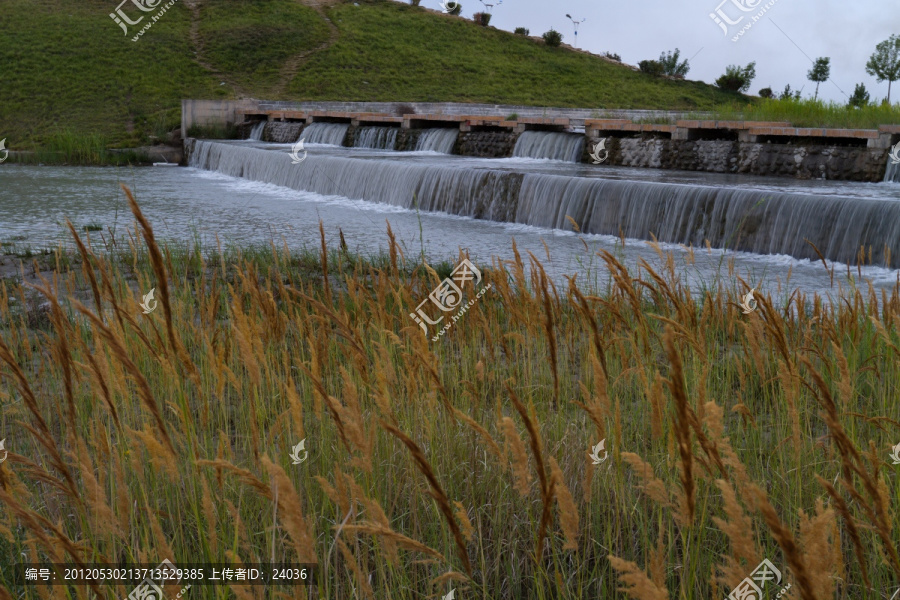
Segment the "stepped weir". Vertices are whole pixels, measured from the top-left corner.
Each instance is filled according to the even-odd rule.
[[[288,153],[212,141],[188,140],[189,166],[299,190],[494,221],[525,224],[545,228],[570,229],[569,216],[583,233],[603,234],[704,247],[708,241],[712,247],[814,260],[819,258],[812,244],[829,260],[856,265],[862,247],[866,262],[894,268],[900,267],[900,201],[835,195],[753,189],[743,185],[709,185],[670,183],[550,174],[508,165],[501,169],[445,164],[422,164],[412,161],[355,158],[347,155],[312,154],[300,165],[293,165]]]
[[[875,129],[797,128],[786,122],[687,120],[662,115],[668,122],[636,123],[623,118],[554,117],[447,114],[395,114],[266,108],[269,104],[257,102],[257,109],[250,106],[256,100],[233,105],[223,101],[232,111],[234,122],[240,122],[245,138],[286,143],[302,138],[307,142],[363,148],[408,151],[423,150],[489,158],[532,158],[591,164],[591,169],[618,166],[758,175],[836,181],[898,182],[898,166],[887,160],[891,146],[900,143],[900,125],[883,125]],[[196,116],[190,101],[184,101],[182,131],[186,131]],[[260,119],[268,123],[262,135],[257,128]],[[459,111],[466,105],[445,105]],[[598,148],[602,161],[595,161]],[[219,115],[228,114],[227,109],[215,113]],[[564,109],[547,109],[558,114]],[[283,108],[291,103],[278,103]]]

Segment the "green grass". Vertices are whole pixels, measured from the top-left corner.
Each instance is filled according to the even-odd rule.
[[[789,122],[795,127],[816,127],[862,129],[874,129],[883,124],[900,123],[900,104],[887,105],[872,105],[859,109],[832,102],[827,103],[810,99],[790,100],[763,99],[752,103],[732,103],[716,106],[712,116],[706,115],[704,119],[733,120],[775,121]]]
[[[705,110],[735,97],[701,83],[654,79],[594,57],[555,48],[509,33],[477,25],[471,21],[393,2],[346,3],[327,10],[340,35],[335,45],[309,56],[280,98],[270,97],[284,65],[319,45],[330,35],[326,21],[316,12],[292,0],[218,0],[204,3],[198,28],[203,48],[202,58],[215,72],[207,71],[197,60],[191,37],[191,14],[182,1],[175,4],[135,43],[108,16],[116,5],[106,0],[5,0],[0,31],[0,69],[3,88],[0,117],[8,149],[35,150],[62,128],[85,134],[100,134],[117,148],[144,144],[179,125],[181,98],[234,98],[240,95],[284,100],[433,101],[485,102],[533,105]]]
[[[36,151],[31,153],[15,154],[10,157],[12,162],[27,164],[78,165],[135,165],[152,163],[153,159],[145,154],[129,150],[115,152],[109,151],[109,140],[99,133],[80,133],[71,129],[67,129],[50,134]]]
[[[280,69],[288,59],[317,47],[327,40],[329,31],[325,22],[314,10],[293,0],[273,0],[249,3],[243,0],[217,0],[204,4],[201,10],[200,32],[209,50],[206,55],[210,63],[244,86],[249,87],[259,98],[261,92],[277,84]]]
[[[360,2],[358,6],[346,2],[327,11],[341,33],[339,40],[328,51],[311,56],[306,68],[289,84],[290,95],[313,99],[439,101],[478,102],[573,107],[691,109],[705,109],[735,97],[703,83],[652,78],[599,58],[559,48],[548,48],[541,43],[504,31],[479,26],[469,19],[457,18],[394,2],[374,3]]]
[[[3,25],[0,29],[0,62],[3,72],[3,100],[0,104],[0,117],[8,147],[14,150],[35,149],[61,128],[70,128],[84,134],[99,134],[120,145],[141,145],[156,129],[161,118],[170,130],[180,124],[180,99],[187,96],[214,98],[228,95],[216,88],[219,83],[194,62],[189,37],[189,13],[178,5],[169,11],[136,43],[130,41],[108,15],[115,6],[110,2],[95,0],[65,3],[53,0],[7,0],[3,7]]]

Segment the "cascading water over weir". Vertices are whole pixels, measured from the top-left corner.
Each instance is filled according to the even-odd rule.
[[[418,139],[415,151],[431,151],[446,154],[450,154],[453,150],[455,144],[459,133],[458,129],[442,128],[434,128],[423,130]]]
[[[353,146],[359,148],[378,149],[395,150],[399,128],[395,127],[373,126],[360,127],[356,134],[356,138]]]
[[[807,239],[828,259],[855,265],[861,244],[872,255],[871,263],[897,268],[900,264],[900,202],[864,198],[763,191],[727,186],[713,186],[604,179],[396,161],[372,160],[312,154],[300,165],[293,165],[288,154],[218,142],[190,140],[187,147],[190,166],[300,190],[402,206],[440,212],[488,220],[518,223],[547,228],[572,229],[566,218],[572,217],[583,233],[606,234],[648,240],[655,236],[659,241],[704,247],[708,239],[712,247],[817,260],[816,254]]]
[[[884,181],[887,182],[900,183],[900,162],[895,162],[889,155]]]
[[[321,122],[308,125],[303,131],[301,135],[305,143],[314,144],[324,144],[341,146],[350,124],[342,123],[327,123]]]
[[[585,136],[578,134],[556,132],[534,131],[524,131],[517,140],[513,152],[513,157],[520,157],[558,160],[570,162],[577,162],[581,156],[585,141]]]
[[[261,121],[253,126],[252,130],[251,130],[249,139],[255,141],[261,141],[262,139],[266,124],[266,121]]]

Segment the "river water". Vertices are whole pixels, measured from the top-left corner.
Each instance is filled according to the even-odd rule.
[[[656,267],[662,260],[646,240],[627,236],[644,219],[661,219],[698,212],[679,206],[676,213],[633,214],[633,205],[654,202],[667,206],[713,195],[720,204],[776,199],[758,226],[771,231],[753,231],[753,243],[777,246],[775,237],[791,234],[816,239],[813,227],[849,231],[832,251],[854,242],[854,216],[861,206],[879,235],[900,233],[900,185],[826,182],[606,167],[533,159],[479,159],[426,152],[406,153],[306,144],[309,155],[301,165],[291,165],[290,146],[257,142],[216,143],[206,148],[207,154],[225,148],[218,162],[195,152],[193,162],[207,168],[162,168],[33,167],[7,164],[0,167],[0,243],[34,249],[69,242],[63,225],[67,217],[80,229],[92,223],[121,232],[133,221],[119,183],[128,184],[161,240],[199,240],[214,249],[216,234],[223,243],[239,245],[285,241],[292,247],[318,247],[318,221],[323,221],[329,246],[337,248],[340,228],[351,250],[371,255],[386,250],[388,221],[407,258],[415,262],[423,251],[431,261],[456,259],[461,248],[479,263],[512,259],[512,239],[525,259],[531,251],[560,285],[577,273],[579,282],[604,287],[607,273],[596,252],[604,248],[634,269],[641,258]],[[786,297],[796,288],[827,295],[836,293],[838,285],[848,285],[846,264],[838,261],[834,288],[821,262],[785,254],[723,250],[720,243],[709,252],[694,232],[660,222],[651,226],[671,236],[687,235],[695,249],[673,240],[659,245],[673,254],[678,271],[695,290],[720,280],[730,287],[737,275],[776,299]],[[608,194],[617,189],[616,201],[629,208],[625,243],[610,233],[575,233],[565,216],[570,215],[586,229],[607,226],[591,203],[592,194]],[[862,279],[878,288],[895,286],[900,271],[882,266],[862,267]],[[506,178],[515,178],[519,203],[515,213],[497,217],[498,206],[508,201]],[[829,206],[843,222],[825,222],[818,207]],[[780,245],[802,250],[803,242]],[[304,176],[285,176],[306,168]],[[885,239],[881,244],[894,245],[897,239]],[[851,267],[851,277],[857,279],[857,267]],[[789,211],[779,204],[793,201]],[[737,267],[729,274],[728,261]]]

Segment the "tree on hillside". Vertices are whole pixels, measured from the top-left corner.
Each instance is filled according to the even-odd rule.
[[[775,95],[771,87],[766,87],[759,90],[758,94],[761,98],[772,99]]]
[[[746,92],[749,88],[756,75],[755,68],[755,61],[748,64],[746,67],[742,68],[736,65],[731,65],[727,66],[725,74],[719,77],[716,81],[716,85],[724,90],[736,92]]]
[[[800,100],[801,90],[792,91],[791,87],[788,83],[784,90],[779,96],[779,100]]]
[[[543,38],[547,46],[555,47],[559,46],[563,38],[562,34],[558,32],[551,28],[551,29],[543,34]]]
[[[900,79],[900,36],[896,35],[892,35],[889,39],[877,44],[875,53],[871,56],[866,66],[866,71],[869,75],[874,76],[879,83],[885,80],[889,82],[887,101],[890,104],[890,95],[892,82]]]
[[[815,60],[813,67],[807,74],[808,79],[816,83],[816,89],[814,97],[814,100],[817,100],[818,91],[820,83],[828,80],[830,76],[830,57],[820,57]]]
[[[869,105],[870,101],[870,94],[866,89],[864,84],[861,83],[856,85],[852,96],[850,97],[848,105],[851,107],[861,108]]]
[[[678,78],[684,78],[688,72],[690,68],[688,60],[685,60],[679,63],[680,51],[677,47],[674,52],[669,51],[661,54],[658,62],[662,65],[664,74],[670,76]]]

